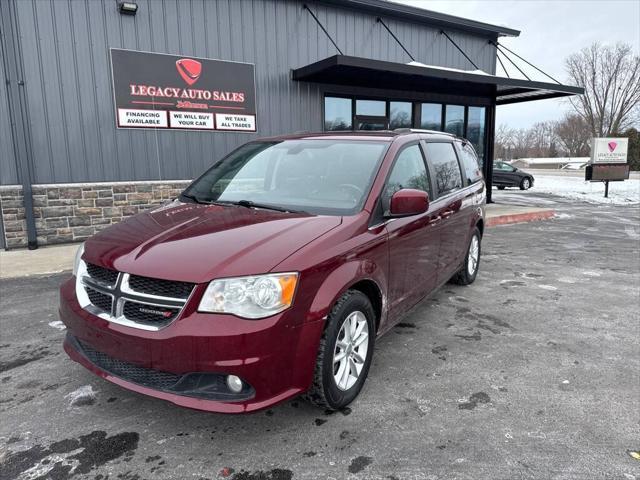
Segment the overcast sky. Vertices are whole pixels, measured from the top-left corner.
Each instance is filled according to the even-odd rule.
[[[397,2],[493,24],[507,26],[521,31],[520,37],[500,39],[503,44],[563,83],[567,81],[563,63],[565,58],[596,41],[613,44],[620,41],[631,44],[636,52],[640,52],[640,0],[463,0],[392,0]],[[566,100],[540,100],[520,104],[501,106],[497,108],[497,125],[504,123],[517,128],[525,128],[539,121],[556,120],[562,117],[563,113],[571,108]],[[533,80],[550,81],[540,73],[525,71]],[[498,65],[499,74],[503,74]]]

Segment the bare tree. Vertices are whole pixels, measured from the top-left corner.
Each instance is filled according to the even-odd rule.
[[[589,151],[590,131],[589,127],[585,121],[580,115],[567,113],[561,121],[557,122],[554,130],[562,151],[571,157],[589,156]]]
[[[541,157],[548,157],[557,156],[556,144],[555,125],[553,122],[548,121],[535,123],[529,130],[528,137],[531,143],[526,156]]]
[[[631,45],[621,43],[611,46],[596,43],[568,57],[566,61],[566,68],[571,80],[585,89],[584,95],[571,97],[570,101],[577,113],[585,120],[592,136],[605,136],[621,131],[630,126],[638,112],[640,101],[640,56],[634,55]]]
[[[495,157],[505,160],[511,160],[513,147],[514,130],[510,128],[505,124],[501,124],[496,131],[495,136]]]
[[[525,158],[530,156],[534,142],[534,133],[532,129],[520,129],[514,130],[513,141],[513,158]]]

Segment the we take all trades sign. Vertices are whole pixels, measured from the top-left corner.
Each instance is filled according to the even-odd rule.
[[[111,57],[117,128],[135,128],[243,132],[256,132],[256,103],[254,64],[117,49],[111,49]]]

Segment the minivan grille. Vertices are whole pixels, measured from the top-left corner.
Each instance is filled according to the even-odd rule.
[[[91,264],[85,264],[79,269],[77,281],[78,300],[81,306],[90,312],[112,322],[147,330],[157,330],[166,326],[177,319],[196,284],[192,283],[151,278],[112,270]]]
[[[173,308],[163,307],[128,301],[125,301],[123,309],[123,313],[126,318],[132,321],[143,324],[155,326],[160,326],[168,324],[170,322],[176,317],[180,310],[179,308]]]
[[[185,282],[165,280],[146,277],[135,275],[131,275],[129,279],[129,285],[131,289],[135,291],[152,295],[184,299],[187,299],[191,292],[195,284]]]
[[[91,278],[97,281],[106,285],[112,286],[116,283],[119,272],[114,270],[112,270],[92,264],[88,263],[87,265],[87,272]]]
[[[90,287],[84,286],[90,301],[93,305],[97,307],[101,310],[107,313],[111,313],[112,305],[112,297],[108,294],[103,293]]]

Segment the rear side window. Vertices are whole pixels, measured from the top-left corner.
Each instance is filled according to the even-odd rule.
[[[415,189],[424,191],[431,195],[430,188],[430,183],[426,167],[419,145],[415,144],[404,148],[398,155],[394,164],[386,186],[383,198],[383,206],[385,211],[387,211],[391,197],[395,192],[401,189]]]
[[[462,187],[462,178],[459,163],[452,143],[426,143],[426,150],[427,156],[434,168],[436,177],[437,195],[441,196]]]
[[[467,179],[470,184],[474,183],[482,179],[482,174],[479,165],[477,157],[472,147],[468,144],[461,144],[461,157]]]

